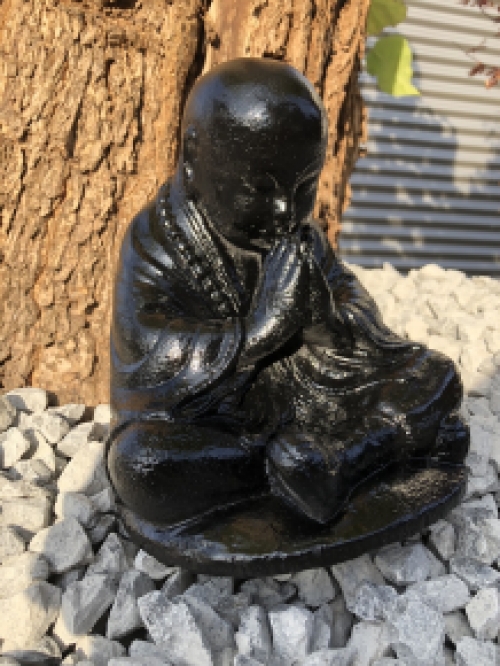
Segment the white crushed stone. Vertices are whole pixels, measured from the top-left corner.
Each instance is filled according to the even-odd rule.
[[[94,422],[85,422],[78,425],[71,430],[57,443],[56,448],[57,452],[69,458],[74,457],[78,451],[88,444],[94,429]]]
[[[75,518],[68,518],[38,531],[29,544],[29,550],[43,555],[49,563],[52,571],[56,573],[61,573],[83,563],[89,563],[94,559],[94,555],[91,544],[84,530]]]
[[[62,654],[57,642],[47,635],[34,643],[23,648],[17,648],[9,650],[4,650],[0,659],[1,666],[17,666],[20,664],[44,664],[46,659],[50,659],[53,664],[53,659],[61,660]]]
[[[212,652],[209,640],[198,624],[189,606],[181,600],[174,602],[167,599],[160,591],[154,591],[141,597],[138,601],[139,612],[143,622],[157,646],[161,646],[167,651],[171,659],[190,666],[212,666]]]
[[[376,585],[383,585],[384,581],[383,577],[368,554],[361,557],[338,564],[331,567],[332,574],[340,585],[348,610],[352,611],[356,600],[357,589],[362,583],[367,582]]]
[[[290,579],[290,583],[294,584],[297,588],[299,598],[308,606],[317,607],[334,599],[335,595],[335,589],[328,573],[325,569],[309,569],[296,574]]]
[[[87,533],[92,545],[96,545],[100,543],[113,531],[116,526],[117,522],[115,517],[111,515],[99,515],[97,520],[93,521]]]
[[[0,565],[0,598],[4,598],[12,596],[24,590],[32,583],[36,581],[46,580],[49,576],[49,565],[46,559],[37,553],[25,552],[20,555],[4,558]]]
[[[48,393],[43,389],[32,387],[23,387],[7,392],[4,396],[17,411],[32,412],[40,412],[46,410],[48,403]]]
[[[272,645],[271,632],[268,618],[264,609],[257,605],[252,605],[243,612],[241,616],[241,623],[239,628],[235,635],[235,639],[238,651],[238,654],[254,658],[265,663],[271,655],[272,649]]]
[[[44,581],[37,581],[28,586],[21,592],[0,600],[0,639],[4,641],[1,650],[6,651],[14,649],[21,649],[43,638],[50,625],[55,621],[61,605],[61,593],[58,588]]]
[[[65,418],[55,412],[43,411],[31,414],[23,419],[19,426],[24,430],[34,430],[39,432],[45,438],[47,442],[54,446],[64,437],[69,433],[71,426]]]
[[[140,616],[137,602],[139,598],[155,590],[154,582],[145,573],[134,570],[128,570],[122,575],[116,595],[110,613],[107,624],[106,633],[106,637],[110,639],[120,638],[143,626]]]
[[[456,546],[456,536],[454,526],[447,521],[442,518],[430,527],[429,543],[434,547],[438,556],[443,560],[447,561],[453,556]]]
[[[347,609],[345,600],[343,596],[339,596],[330,604],[334,617],[332,629],[331,648],[343,648],[348,642],[353,624],[354,618],[353,614]]]
[[[242,615],[253,602],[253,597],[247,593],[239,592],[239,593],[225,597],[221,597],[214,607],[214,610],[224,619],[234,627],[232,628],[236,630],[240,627]]]
[[[311,651],[311,643],[313,631],[314,619],[313,614],[308,609],[295,606],[278,606],[269,612],[269,621],[271,626],[273,650],[280,657],[286,661],[291,662],[305,658]]]
[[[12,527],[25,542],[29,541],[37,532],[50,524],[53,501],[52,494],[46,489],[22,480],[13,480],[0,476],[0,527]]]
[[[258,661],[252,657],[244,655],[236,654],[234,661],[234,666],[264,666],[263,662]]]
[[[301,666],[350,666],[353,662],[353,652],[349,649],[322,649],[309,655],[303,660],[300,662]],[[248,666],[256,666],[253,664],[248,664]],[[246,664],[242,664],[242,666],[247,666]]]
[[[390,629],[391,645],[397,656],[408,666],[429,666],[433,664],[439,665],[442,661],[445,636],[444,622],[441,614],[433,608],[419,600],[405,595],[400,597],[390,609],[387,616],[387,621]]]
[[[311,653],[322,649],[329,649],[332,645],[332,631],[334,620],[334,613],[331,604],[324,604],[315,611],[314,610],[313,629],[311,641]]]
[[[114,494],[110,487],[108,487],[97,493],[89,496],[89,500],[90,500],[95,511],[99,513],[103,513],[113,511],[115,508],[115,499]]]
[[[134,567],[138,570],[146,574],[155,581],[163,580],[168,576],[177,571],[177,567],[167,567],[161,563],[152,556],[141,549],[137,554],[134,561]]]
[[[393,587],[385,585],[375,585],[371,583],[364,582],[357,588],[355,600],[353,607],[353,613],[359,618],[364,620],[373,621],[384,620],[389,607],[394,603],[398,596],[396,591]]]
[[[126,649],[118,641],[111,641],[104,637],[96,635],[91,635],[79,640],[75,653],[79,666],[86,660],[90,664],[97,666],[108,666],[110,659],[125,655]]]
[[[30,442],[28,439],[19,428],[12,427],[2,434],[0,442],[0,466],[4,469],[8,469],[17,463],[31,448]]]
[[[411,585],[406,592],[407,598],[420,598],[422,602],[434,608],[442,613],[449,613],[464,607],[469,602],[470,598],[469,590],[467,586],[459,577],[454,574],[450,574]]]
[[[17,412],[15,407],[11,403],[5,396],[0,396],[0,433],[4,434],[16,421],[17,416]]]
[[[215,658],[225,652],[226,650],[231,652],[235,649],[234,635],[234,631],[231,625],[220,617],[210,606],[200,599],[188,596],[184,596],[184,602],[189,608],[197,624],[202,630]]]
[[[473,638],[464,637],[458,644],[455,656],[457,666],[497,666],[500,661],[500,647],[492,642],[480,641]]]
[[[143,663],[147,660],[148,665],[150,661],[156,659],[166,661],[166,655],[165,650],[148,641],[137,640],[133,640],[129,648],[129,653],[130,657]]]
[[[87,568],[85,565],[81,565],[60,574],[56,574],[54,578],[58,587],[64,592],[71,584],[77,581],[82,580],[86,573]]]
[[[111,573],[120,574],[126,571],[130,568],[124,549],[119,536],[114,533],[110,533],[102,544],[93,561],[87,568],[87,575],[103,573]]]
[[[270,610],[275,607],[287,603],[296,593],[296,588],[292,583],[288,582],[281,583],[271,578],[263,579],[250,579],[242,584],[240,590],[254,597],[256,603],[263,606],[266,610]]]
[[[42,459],[32,458],[28,460],[20,460],[17,462],[6,472],[7,478],[14,480],[21,480],[43,486],[48,484],[52,481],[54,474],[50,468],[46,464]]]
[[[485,588],[478,591],[474,598],[466,605],[465,610],[469,623],[477,639],[482,640],[492,640],[496,638],[500,628],[500,596],[497,588]]]
[[[57,483],[59,492],[79,492],[88,495],[93,495],[103,490],[109,486],[109,482],[106,475],[104,459],[104,443],[97,441],[90,441],[85,447],[76,452],[74,456],[67,465],[59,478]]]
[[[398,585],[408,585],[412,583],[421,582],[430,577],[432,573],[438,575],[445,572],[444,565],[421,543],[414,543],[404,546],[397,544],[392,544],[380,550],[375,558],[375,564],[387,580],[392,583]]]
[[[90,499],[81,493],[65,492],[59,492],[54,508],[56,517],[59,519],[75,518],[83,527],[88,527],[96,514],[95,508]]]
[[[116,595],[118,586],[116,576],[112,574],[91,574],[84,577],[81,581],[77,581],[68,586],[62,596],[61,607],[61,616],[64,627],[68,632],[78,635],[89,633],[97,621],[113,603]]]
[[[184,593],[193,584],[194,576],[193,574],[187,571],[176,569],[172,575],[165,581],[161,589],[163,595],[167,598],[172,599]]]
[[[32,429],[28,429],[23,432],[25,437],[29,440],[31,448],[29,454],[32,460],[39,460],[44,463],[54,476],[57,468],[56,455],[54,450],[43,434],[36,430]]]
[[[224,619],[236,628],[240,625],[241,619],[241,613],[244,612],[251,602],[251,596],[243,592],[234,595],[234,582],[232,578],[222,577],[215,578],[201,577],[197,577],[200,582],[189,585],[190,579],[186,576],[187,572],[182,572],[185,579],[184,583],[170,584],[168,579],[161,590],[170,598],[176,597],[175,588],[179,584],[180,593],[201,600],[210,606]],[[171,579],[179,581],[182,577],[175,574]],[[184,593],[181,591],[185,589]]]
[[[472,558],[462,557],[457,557],[450,560],[450,570],[463,580],[469,587],[472,592],[494,585],[500,581],[500,573],[499,571]]]
[[[389,630],[389,625],[385,622],[373,622],[361,621],[353,626],[352,632],[346,647],[352,656],[351,666],[371,666],[372,662],[383,657],[389,656],[391,651],[391,642]]]
[[[3,562],[7,558],[18,555],[20,555],[25,551],[26,543],[16,531],[13,527],[9,526],[7,527],[0,527],[0,562]]]
[[[443,617],[445,625],[445,632],[448,639],[456,646],[460,640],[465,637],[473,637],[473,633],[464,611],[455,611],[450,613],[445,613]]]

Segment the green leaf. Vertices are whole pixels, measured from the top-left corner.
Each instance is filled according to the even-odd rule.
[[[377,35],[386,27],[391,26],[395,26],[406,18],[407,10],[406,5],[400,0],[371,0],[368,14],[367,25],[367,35]]]
[[[412,85],[411,80],[413,75],[411,50],[406,39],[398,35],[392,35],[380,38],[367,55],[367,72],[376,77],[379,89],[396,97],[414,95],[420,95],[419,91]]]

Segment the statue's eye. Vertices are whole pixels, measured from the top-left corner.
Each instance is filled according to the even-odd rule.
[[[245,186],[247,190],[253,194],[271,195],[275,188],[275,183],[271,179],[267,179],[253,181],[252,183],[245,180],[243,181]]]
[[[254,186],[256,191],[261,194],[271,194],[275,189],[275,184],[271,181],[263,181],[261,182],[257,182]]]

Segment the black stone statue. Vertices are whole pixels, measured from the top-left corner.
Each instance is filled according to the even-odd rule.
[[[197,81],[187,101],[182,124],[182,143],[176,172],[130,224],[123,241],[115,282],[110,342],[112,427],[107,452],[108,474],[117,495],[126,531],[157,558],[211,573],[260,573],[285,571],[356,556],[367,549],[403,537],[427,525],[460,500],[466,481],[462,464],[469,445],[468,431],[457,415],[463,388],[453,362],[442,354],[396,336],[383,323],[375,302],[338,258],[312,214],[327,145],[327,119],[322,103],[311,84],[290,65],[266,59],[242,58],[218,66]]]

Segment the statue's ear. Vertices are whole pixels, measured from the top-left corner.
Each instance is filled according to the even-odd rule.
[[[183,156],[184,162],[187,162],[191,164],[196,160],[198,148],[198,137],[196,129],[193,125],[189,125],[184,133],[183,140]]]

